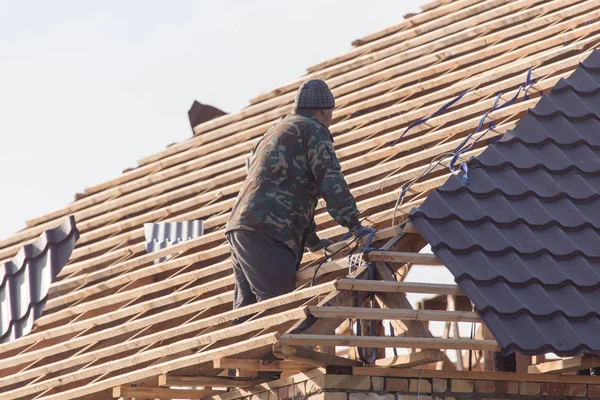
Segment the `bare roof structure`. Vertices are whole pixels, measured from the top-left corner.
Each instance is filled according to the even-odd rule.
[[[328,380],[318,368],[335,366],[352,373],[356,385],[367,375],[420,378],[494,379],[489,375],[471,378],[457,370],[465,355],[479,370],[492,352],[503,350],[535,354],[551,351],[567,354],[599,349],[595,341],[581,335],[562,345],[559,331],[543,337],[515,337],[559,318],[571,328],[597,319],[595,303],[583,294],[595,292],[597,277],[575,269],[587,263],[591,274],[597,250],[579,239],[596,235],[594,200],[596,163],[578,163],[576,157],[595,155],[597,127],[597,48],[600,43],[600,3],[590,0],[435,0],[399,24],[358,40],[354,49],[308,68],[307,75],[253,98],[246,109],[214,118],[194,127],[194,136],[138,161],[138,166],[111,180],[89,187],[71,205],[28,221],[26,229],[0,241],[0,261],[5,262],[44,231],[72,214],[81,234],[69,261],[50,288],[45,310],[29,334],[0,346],[0,392],[4,398],[68,399],[143,398],[202,398],[212,396],[227,400],[253,395],[245,390],[223,393],[222,386],[242,388],[262,384],[256,370],[284,370],[281,381],[262,383],[269,390],[311,381],[326,390]],[[290,294],[232,311],[233,276],[223,228],[245,176],[245,159],[266,130],[292,109],[295,90],[308,78],[325,78],[337,99],[331,129],[342,168],[366,224],[379,229],[368,251],[350,272],[344,251],[331,261],[307,252],[297,275],[297,289]],[[183,222],[202,219],[203,234],[147,254],[143,224]],[[596,382],[557,374],[600,364],[597,358],[582,353],[578,359],[551,365],[531,362],[532,372],[558,372],[552,379],[536,373],[527,378],[536,382]],[[413,310],[405,293],[441,294],[450,300],[466,293],[477,310]],[[403,282],[413,264],[437,268],[447,265],[459,285]],[[428,321],[477,324],[482,330],[472,338],[433,336]],[[377,350],[377,360],[368,366],[348,354],[348,347],[418,349],[390,360]],[[352,320],[390,321],[396,335],[351,336]],[[337,240],[347,231],[333,222],[320,200],[315,216],[320,236]],[[503,271],[502,256],[527,263],[529,270]],[[530,232],[563,232],[565,241],[542,240]],[[544,257],[553,261],[553,272],[534,270]],[[560,257],[580,257],[581,262],[567,271]],[[581,310],[560,303],[560,299],[580,301]],[[429,241],[435,254],[418,253]],[[253,316],[242,325],[231,324],[240,316]],[[237,369],[239,377],[226,377],[227,368]],[[272,350],[280,361],[262,360]],[[580,178],[562,182],[565,171]],[[516,375],[501,375],[498,380],[520,380]],[[373,308],[363,304],[373,291]],[[498,296],[510,296],[510,301],[498,303]],[[451,163],[463,173],[450,172]],[[542,188],[536,174],[545,176]]]

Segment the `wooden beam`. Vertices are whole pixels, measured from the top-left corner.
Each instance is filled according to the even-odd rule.
[[[412,306],[406,297],[404,293],[396,293],[381,292],[376,294],[376,300],[387,307],[393,309],[404,309],[413,310]],[[427,327],[421,321],[409,321],[405,324],[401,324],[398,320],[392,318],[391,323],[396,332],[407,331],[408,335],[413,336],[432,338],[433,336]],[[377,262],[375,265],[375,271],[379,278],[385,281],[395,282],[395,279],[385,263]]]
[[[324,380],[325,368],[318,368],[310,371],[300,373],[273,381],[264,383],[255,387],[250,388],[233,390],[221,395],[214,396],[213,400],[235,400],[247,397],[251,397],[259,392],[274,391],[280,388],[293,385],[298,383],[310,381],[314,388],[323,388],[324,384]]]
[[[315,351],[300,347],[281,345],[275,345],[272,350],[276,356],[285,360],[292,360],[312,365],[316,367],[320,367],[333,365],[338,366],[363,366],[362,362]]]
[[[306,363],[288,360],[280,360],[272,361],[248,359],[240,359],[222,358],[224,359],[214,360],[213,365],[215,369],[224,369],[228,368],[235,369],[247,369],[259,371],[302,371],[314,369],[314,366]]]
[[[440,351],[430,350],[423,350],[423,351],[402,355],[394,356],[376,360],[374,364],[378,367],[384,367],[407,368],[420,365],[441,361],[444,359],[443,355]]]
[[[529,373],[561,373],[583,369],[600,367],[600,357],[594,356],[584,355],[582,356],[578,356],[551,361],[549,361],[534,365],[531,365],[527,368]]]
[[[374,320],[433,321],[449,321],[472,322],[482,322],[478,314],[474,312],[454,311],[420,310],[398,309],[383,309],[355,307],[317,307],[308,307],[309,313],[318,318],[348,318]]]
[[[264,323],[266,317],[253,321],[248,321],[242,325],[239,325],[172,343],[168,345],[151,349],[141,353],[136,353],[120,358],[118,364],[114,361],[96,365],[70,373],[68,382],[76,382],[121,369],[123,365],[134,365],[154,359],[159,360],[166,358],[168,360],[122,374],[112,376],[108,378],[71,389],[49,396],[53,399],[68,399],[76,396],[81,396],[123,385],[173,370],[183,368],[216,359],[230,356],[254,349],[276,344],[278,335],[274,333],[259,336],[230,345],[173,359],[166,357],[173,354],[179,354],[185,350],[246,334],[250,323],[258,324],[257,328]],[[61,386],[65,384],[63,375],[42,381],[20,386],[12,390],[3,392],[7,396],[24,397],[31,394]],[[283,316],[276,324],[290,318]]]
[[[32,368],[14,377],[19,382],[36,376],[88,363],[107,352],[117,353],[134,349],[152,342],[157,342],[171,338],[175,335],[194,332],[204,329],[225,320],[230,320],[270,309],[325,293],[331,292],[334,288],[332,283],[325,283],[308,288],[300,289],[288,294],[190,323],[182,326],[175,327],[106,348],[67,358],[56,362],[51,370],[46,366]],[[186,304],[174,310],[170,310],[136,320],[98,332],[76,338],[69,341],[70,349],[80,348],[104,339],[107,335],[116,336],[152,325],[171,316],[176,317],[186,315],[225,303],[231,299],[231,292]],[[56,335],[77,332],[75,326],[82,326],[81,330],[108,321],[130,315],[129,308],[141,311],[146,307],[173,299],[187,298],[182,292],[192,292],[197,296],[205,293],[196,288],[174,293],[180,293],[181,297],[174,297],[170,295],[108,314],[55,328]],[[61,343],[51,346],[18,355],[4,361],[1,367],[5,368],[15,366],[41,358],[51,356],[64,347]],[[0,378],[0,388],[4,379]],[[28,335],[22,338],[27,342]],[[33,334],[30,336],[37,337],[40,335]]]
[[[441,266],[445,265],[433,254],[426,254],[406,252],[397,252],[375,251],[363,254],[363,259],[368,262],[379,262],[399,263],[403,264],[408,263],[423,265]]]
[[[317,346],[322,345],[381,348],[396,347],[428,349],[466,349],[500,351],[500,346],[494,341],[486,340],[464,339],[449,339],[416,337],[372,337],[364,336],[344,337],[333,335],[285,334],[279,338],[279,344],[283,345],[298,346]]]
[[[389,239],[393,237],[404,229],[399,226],[394,226],[396,227],[385,228],[377,231],[374,236],[372,241],[375,242],[382,240]],[[329,253],[332,253],[339,250],[350,243],[354,238],[350,238],[344,241],[338,242],[331,245],[327,248]]]
[[[172,399],[201,399],[205,397],[221,394],[226,392],[217,390],[195,390],[175,389],[144,387],[120,386],[113,388],[113,398],[118,398],[122,397],[129,398],[149,398]]]
[[[566,383],[598,384],[599,378],[595,376],[562,375],[558,374],[542,374],[507,372],[456,371],[444,370],[434,370],[403,368],[384,368],[362,367],[353,367],[352,373],[356,376],[374,376],[391,377],[414,378],[430,378],[473,380],[511,381],[526,382],[546,382],[551,383],[555,382]]]
[[[204,387],[209,386],[235,387],[240,388],[254,386],[272,380],[268,378],[260,378],[226,377],[204,376],[178,376],[162,374],[158,378],[158,386],[166,387],[177,386],[183,387],[188,386],[200,386]]]
[[[371,291],[380,292],[403,293],[445,294],[458,295],[465,295],[457,285],[447,284],[420,283],[389,281],[379,281],[343,278],[334,283],[337,290]]]

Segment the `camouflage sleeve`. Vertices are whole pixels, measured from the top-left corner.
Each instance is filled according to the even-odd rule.
[[[257,150],[259,146],[262,142],[264,138],[264,134],[255,146],[251,151],[248,158],[246,160],[246,173],[248,173],[250,169],[250,167],[255,156]]]
[[[305,245],[307,247],[313,247],[319,244],[320,239],[316,233],[316,224],[313,218],[307,230],[307,237]]]
[[[316,182],[319,193],[324,199],[326,203],[328,212],[337,223],[351,230],[361,227],[358,218],[359,214],[354,197],[352,195],[341,171],[341,167],[334,150],[332,140],[329,133],[326,129],[320,127],[315,129],[311,127],[307,133],[308,163]]]

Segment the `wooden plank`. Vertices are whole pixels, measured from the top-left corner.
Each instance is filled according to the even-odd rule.
[[[158,378],[158,386],[165,386],[169,387],[174,386],[182,387],[193,386],[195,387],[200,386],[204,387],[211,386],[233,388],[241,388],[255,386],[271,380],[270,378],[258,378],[254,377],[250,378],[236,377],[199,376],[182,376],[162,374]]]
[[[526,382],[561,383],[598,384],[599,378],[595,376],[562,375],[558,374],[544,374],[505,372],[461,371],[439,370],[387,368],[357,367],[353,367],[353,375],[360,376],[380,376],[385,377],[422,378],[429,379],[433,378],[448,379],[475,380],[509,381]]]
[[[333,286],[331,282],[299,290],[288,294],[206,318],[183,325],[177,326],[105,348],[95,350],[60,360],[48,365],[33,368],[21,372],[16,376],[11,377],[14,383],[24,381],[41,374],[52,373],[79,365],[87,364],[104,355],[111,352],[116,354],[138,348],[183,334],[194,332],[248,315],[278,307],[312,297],[321,293],[328,293]],[[70,351],[113,337],[149,326],[172,317],[182,316],[224,303],[232,298],[232,292],[192,303],[183,305],[175,309],[166,310],[161,313],[113,327],[106,330],[75,338],[67,342],[68,346],[61,343],[34,351],[20,354],[4,360],[1,369],[22,365],[44,357],[58,354],[62,351]],[[70,330],[68,325],[62,330],[63,334],[98,325],[99,321],[112,321],[111,315],[102,315],[98,317],[76,323],[80,325],[79,329]],[[304,312],[290,310],[295,315],[302,316]],[[6,379],[0,378],[0,388],[6,383]],[[255,325],[254,321],[249,321],[250,326]]]
[[[435,64],[440,60],[466,53],[473,53],[472,48],[487,48],[489,43],[500,42],[507,37],[516,37],[510,42],[513,43],[521,38],[524,27],[520,22],[527,21],[526,27],[535,32],[545,27],[554,28],[557,21],[586,11],[581,9],[582,5],[577,5],[579,10],[570,10],[576,6],[553,13],[549,13],[562,5],[558,1],[532,8],[525,9],[518,13],[514,13],[498,20],[494,20],[456,35],[451,35],[443,40],[430,43],[425,46],[415,47],[389,58],[391,64],[384,67],[382,72],[390,71],[391,76],[401,76],[403,72],[388,67],[395,66],[404,66],[411,59],[418,63],[416,68],[423,72],[424,68],[418,68],[429,61],[422,58],[429,56],[434,57],[428,64]],[[238,131],[244,131],[253,125],[242,124],[253,119],[264,118],[264,110],[256,111],[262,114],[251,117],[247,116],[240,121],[221,126],[215,132],[222,136],[231,133],[227,128],[231,127]],[[147,157],[146,162],[151,162],[196,146],[185,142],[168,148],[155,158]],[[385,81],[391,77],[380,76],[371,69],[371,73],[365,75],[375,79],[371,82],[365,82],[363,87],[373,86],[374,83]],[[342,88],[352,85],[342,85],[350,81],[357,81],[358,77],[352,76],[353,70],[348,73],[340,76]],[[337,86],[337,77],[327,80],[331,87]],[[451,49],[456,54],[446,54],[442,51]],[[299,87],[300,82],[308,78],[304,77],[291,88]],[[207,126],[201,125],[202,129],[218,121],[212,119]],[[451,46],[456,44],[465,47],[455,49]],[[487,57],[477,54],[477,61]],[[349,92],[360,92],[359,88],[353,88]],[[494,31],[498,33],[486,36],[482,35]],[[531,18],[545,13],[546,15],[531,20]],[[498,50],[496,54],[503,53],[507,50]],[[566,28],[557,27],[559,33]],[[334,88],[339,100],[338,88]],[[524,45],[515,44],[514,49]],[[441,48],[442,52],[432,52]],[[283,88],[277,88],[279,94]],[[577,26],[574,21],[570,26]],[[273,121],[280,114],[272,117]],[[592,4],[587,4],[588,10]],[[548,31],[547,36],[553,35]]]
[[[230,400],[239,399],[245,397],[250,397],[255,394],[261,392],[275,391],[280,388],[303,382],[310,382],[315,391],[324,388],[324,378],[325,368],[318,368],[310,371],[297,374],[274,381],[264,383],[255,387],[230,391],[226,394],[214,396],[213,399],[218,400]]]
[[[403,263],[401,264],[410,263],[424,265],[442,266],[444,265],[434,254],[427,254],[404,252],[372,251],[363,255],[363,259],[368,262],[376,262]]]
[[[240,336],[252,331],[265,329],[267,327],[280,325],[291,320],[297,320],[306,315],[306,309],[299,308],[245,322],[243,325],[236,325],[174,342],[162,346],[158,346],[144,352],[136,353],[120,358],[118,363],[110,361],[68,374],[68,378],[61,376],[27,386],[21,389],[29,394],[34,393],[38,390],[44,390],[64,384],[65,378],[69,381],[81,380],[93,376],[122,369],[126,365],[134,364],[149,360],[154,360],[212,343],[221,340]],[[109,354],[116,348],[137,349],[160,342],[158,337],[171,338],[177,335],[176,331],[185,329],[185,327],[174,327],[168,336],[164,332],[159,332],[114,345],[108,348],[98,350],[73,357],[79,365],[83,361],[92,362]],[[232,317],[223,319],[220,314],[205,320],[197,321],[205,327],[228,321]],[[8,386],[24,379],[18,374],[10,377],[0,378],[0,386]],[[36,367],[38,375],[41,370],[47,373],[52,372],[57,369],[56,365]],[[72,359],[58,361],[61,370],[74,363]],[[206,322],[212,320],[212,324]]]
[[[440,351],[432,350],[425,350],[417,352],[402,355],[394,356],[376,360],[374,364],[377,367],[383,367],[406,368],[441,361],[444,359],[443,355]]]
[[[578,356],[540,363],[535,365],[531,365],[527,368],[529,373],[562,373],[584,369],[600,367],[600,357],[587,355],[581,355],[583,356]]]
[[[274,354],[278,357],[285,360],[291,360],[312,365],[315,367],[332,366],[330,365],[339,366],[363,366],[362,362],[315,351],[300,347],[281,345],[277,345],[273,347]]]
[[[529,11],[528,9],[527,11]],[[538,12],[539,12],[539,11],[538,10]],[[397,62],[397,64],[398,64],[398,63]]]
[[[376,294],[376,299],[380,304],[392,309],[405,309],[412,310],[412,306],[406,297],[404,293],[396,293],[380,292]],[[406,330],[408,335],[412,336],[425,337],[429,338],[433,337],[428,328],[419,321],[409,321],[405,324],[394,319],[390,321],[396,332],[402,332]],[[394,277],[386,265],[382,263],[375,263],[375,271],[378,278],[387,281],[393,282],[395,281]]]
[[[45,396],[43,400],[68,400],[120,386],[147,378],[166,373],[170,371],[226,357],[241,353],[245,351],[275,344],[279,335],[273,333],[259,336],[230,345],[161,362],[125,373],[88,383],[84,385],[53,394]],[[137,364],[129,356],[118,361],[92,367],[72,373],[67,376],[61,376],[5,392],[2,395],[18,397],[43,391],[94,376],[99,373],[104,374],[109,371]],[[143,353],[136,357],[143,357]],[[112,368],[109,364],[115,364]]]
[[[354,46],[362,46],[367,43],[375,41],[405,29],[414,27],[452,13],[453,12],[467,6],[465,4],[459,1],[451,2],[450,6],[454,6],[451,9],[448,5],[432,10],[436,7],[431,7],[435,2],[431,1],[420,7],[424,12],[415,15],[408,20],[405,20],[396,25],[365,36],[356,40],[351,44]],[[436,1],[440,3],[448,2],[448,0]],[[429,9],[425,8],[426,6],[430,7]]]
[[[246,369],[260,371],[302,371],[314,369],[314,366],[306,363],[289,360],[268,361],[264,360],[244,359],[224,358],[218,360],[214,360],[213,365],[215,369],[220,368],[224,369],[228,368],[235,369]]]
[[[482,322],[478,314],[474,312],[456,311],[420,310],[406,309],[391,309],[352,307],[324,307],[314,306],[308,308],[309,313],[318,318],[345,318],[375,320],[400,320],[407,321],[411,320],[416,321],[446,321],[469,322]]]
[[[338,280],[334,283],[337,290],[369,291],[397,293],[413,293],[438,294],[465,295],[457,285],[447,284],[417,283],[409,282],[385,281],[364,280],[343,278]]]
[[[279,344],[293,346],[317,346],[321,345],[334,346],[368,347],[375,348],[386,348],[397,347],[427,349],[463,349],[484,350],[499,351],[500,347],[495,341],[487,340],[463,339],[454,339],[401,337],[372,337],[364,336],[344,337],[333,335],[290,334],[282,334],[279,340]]]
[[[553,24],[547,23],[546,25],[555,26]],[[560,17],[558,16],[554,17],[556,18]],[[536,21],[533,22],[536,23]],[[547,10],[546,11],[547,13]],[[561,15],[562,15],[562,14],[561,13]],[[547,16],[546,15],[546,17],[547,17]],[[563,17],[564,19],[564,16]],[[590,16],[590,18],[591,18],[591,17]],[[574,23],[574,25],[575,25],[575,24]]]
[[[122,397],[131,398],[149,398],[172,399],[201,399],[205,397],[217,395],[225,392],[221,390],[206,390],[172,389],[163,388],[143,387],[121,386],[113,388],[113,398],[118,398]]]

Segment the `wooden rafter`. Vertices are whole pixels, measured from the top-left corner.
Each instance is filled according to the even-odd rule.
[[[436,294],[441,294],[464,295],[462,291],[457,285],[447,284],[421,283],[389,281],[379,281],[343,278],[338,280],[334,283],[336,289],[341,290],[369,291],[382,292],[390,292]]]
[[[340,357],[330,354],[315,351],[300,347],[283,345],[277,345],[273,347],[274,354],[278,357],[285,360],[292,360],[312,365],[315,367],[332,366],[330,365],[339,366],[362,366],[363,362]]]
[[[528,368],[528,373],[562,373],[584,369],[600,367],[600,357],[588,355],[583,355],[567,358],[563,358],[558,360],[548,361],[534,365],[530,365]]]
[[[381,309],[353,307],[317,307],[308,307],[309,313],[318,318],[350,318],[357,319],[386,320],[419,321],[449,321],[472,322],[482,322],[478,314],[474,312],[454,311],[419,310],[397,309]]]
[[[255,386],[270,380],[270,378],[254,378],[232,377],[183,376],[176,376],[163,374],[158,376],[158,386],[167,387],[177,386],[180,387],[187,387],[192,386],[196,387],[200,386],[204,387],[208,386],[213,387],[237,387],[241,388]]]
[[[213,390],[200,390],[178,389],[174,389],[147,387],[120,386],[113,388],[113,398],[149,398],[172,399],[201,399],[210,396],[217,395],[225,391]]]
[[[407,368],[419,365],[427,364],[440,361],[444,358],[442,352],[431,350],[425,350],[417,352],[401,355],[388,357],[383,359],[379,359],[375,361],[374,365],[378,367],[384,367]]]
[[[380,262],[399,263],[404,264],[409,263],[422,265],[443,266],[443,264],[434,254],[427,254],[403,252],[372,251],[363,255],[363,260],[370,262]]]
[[[375,376],[392,377],[415,378],[434,378],[451,379],[474,380],[485,380],[506,381],[529,382],[554,383],[575,383],[598,384],[598,377],[592,376],[548,374],[507,372],[469,371],[431,370],[423,369],[399,368],[382,368],[360,367],[352,367],[352,374],[358,376]]]
[[[385,348],[401,347],[423,349],[463,349],[484,350],[499,351],[500,347],[495,341],[489,340],[461,339],[449,339],[418,337],[377,337],[361,336],[343,337],[334,335],[283,334],[279,340],[279,344],[293,346],[343,346]]]
[[[287,360],[280,360],[272,361],[249,359],[223,358],[224,359],[214,360],[213,365],[215,369],[227,369],[225,368],[250,370],[261,371],[304,371],[314,369],[314,365],[309,364],[302,362]]]

